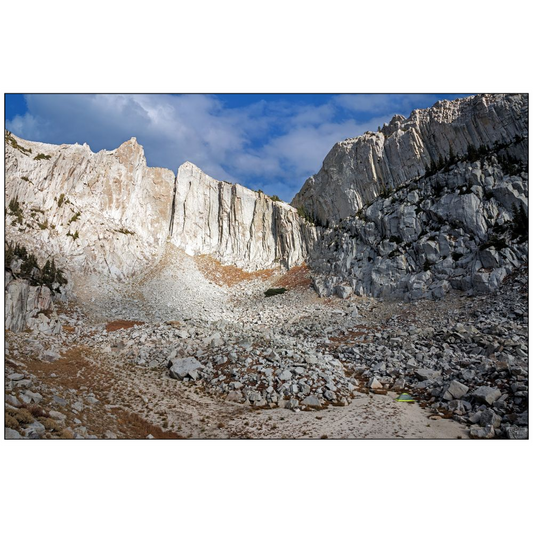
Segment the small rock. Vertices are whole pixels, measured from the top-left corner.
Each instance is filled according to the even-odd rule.
[[[373,377],[372,377],[369,382],[368,385],[369,388],[375,390],[384,388],[383,387],[383,386],[379,380],[377,378]]]
[[[507,437],[510,439],[528,439],[528,428],[525,427],[511,426],[506,429]]]
[[[18,400],[16,396],[12,395],[7,395],[6,393],[5,398],[5,402],[14,407],[21,407],[22,403]]]
[[[21,439],[22,437],[18,431],[9,428],[5,428],[5,439]]]
[[[452,397],[448,398],[444,399],[460,399],[468,392],[469,388],[465,385],[458,381],[454,380],[450,382],[450,383],[446,392]]]
[[[226,401],[235,402],[239,402],[240,404],[243,400],[243,396],[241,392],[237,390],[233,390],[228,393],[226,397]]]
[[[441,377],[441,372],[430,369],[418,368],[420,369],[415,370],[415,374],[416,376],[420,381],[433,380],[437,379]]]
[[[302,404],[308,406],[313,407],[317,407],[321,406],[321,404],[320,400],[316,396],[310,395],[303,400]]]
[[[175,379],[182,379],[191,374],[189,373],[204,367],[196,358],[192,357],[187,357],[182,359],[174,359],[170,368],[169,372],[171,377]]]
[[[491,406],[502,394],[499,389],[486,386],[483,386],[478,388],[472,392],[472,396],[479,401],[484,402]]]
[[[494,437],[495,435],[494,427],[492,426],[481,427],[477,426],[473,426],[470,430],[470,436],[473,438],[478,438],[489,439]]]
[[[292,377],[292,373],[288,370],[286,370],[282,372],[279,377],[280,380],[285,381],[290,380]]]

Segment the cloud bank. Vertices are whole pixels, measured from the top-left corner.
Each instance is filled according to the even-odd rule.
[[[178,166],[188,159],[216,179],[237,182],[254,189],[261,189],[270,194],[275,194],[289,202],[308,176],[317,172],[328,152],[336,142],[376,129],[396,113],[407,115],[415,108],[429,106],[442,98],[438,95],[278,95],[241,105],[229,102],[225,95],[94,94],[48,95],[26,95],[27,112],[6,122],[6,128],[24,139],[58,144],[67,143],[88,143],[93,151],[114,149],[131,137],[136,137],[144,147],[148,164],[177,170]]]

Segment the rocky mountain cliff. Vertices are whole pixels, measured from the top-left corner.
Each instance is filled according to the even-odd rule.
[[[392,191],[411,180],[424,175],[427,169],[437,167],[452,154],[461,157],[466,155],[470,147],[477,149],[482,146],[493,147],[499,144],[508,144],[527,136],[528,114],[528,96],[523,94],[510,95],[478,95],[452,101],[441,101],[428,109],[414,110],[408,118],[397,115],[377,133],[368,132],[359,137],[337,143],[328,154],[320,171],[306,182],[291,204],[302,209],[308,216],[323,224],[337,224],[340,220],[353,215],[385,191]]]
[[[210,254],[224,263],[235,264],[246,270],[269,268],[281,265],[288,268],[303,261],[307,254],[307,241],[314,239],[314,229],[297,215],[296,209],[282,202],[275,202],[267,196],[240,186],[214,180],[190,163],[182,164],[175,176],[171,170],[148,167],[142,148],[133,137],[115,150],[93,153],[87,145],[54,145],[25,141],[6,131],[6,240],[25,244],[42,259],[52,255],[68,271],[108,273],[114,277],[128,276],[141,271],[160,257],[168,239],[191,255]]]
[[[147,167],[142,147],[133,138],[115,150],[93,153],[87,145],[54,145],[25,141],[6,131],[6,239],[26,245],[43,261],[51,255],[66,272],[104,272],[117,279],[144,271],[161,257],[168,241],[190,255],[206,254],[249,271],[281,266],[288,268],[306,261],[314,272],[316,291],[321,295],[369,295],[407,299],[438,298],[453,289],[480,292],[494,291],[510,272],[527,261],[528,159],[528,95],[480,95],[450,102],[439,102],[429,109],[413,111],[408,119],[396,115],[381,131],[337,143],[325,159],[321,172],[309,179],[293,201],[294,207],[238,185],[212,179],[190,162],[183,163],[175,176],[171,170]]]
[[[190,162],[186,162],[178,169],[170,228],[170,240],[189,255],[210,254],[225,263],[230,263],[246,270],[256,270],[281,265],[288,268],[303,262],[308,254],[308,247],[316,238],[316,232],[298,216],[296,209],[283,202],[277,202],[261,192],[255,192],[240,185],[218,181],[208,176]]]

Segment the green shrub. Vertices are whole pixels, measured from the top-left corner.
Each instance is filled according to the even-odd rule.
[[[520,238],[520,242],[524,242],[528,237],[528,215],[526,211],[521,206],[520,208],[514,203],[513,209],[512,234],[513,238]]]
[[[9,204],[9,210],[11,215],[15,217],[16,217],[17,221],[13,221],[12,225],[14,225],[14,223],[22,224],[24,218],[22,209],[21,205],[18,200],[18,196],[16,197],[11,199],[10,203]]]
[[[73,215],[69,221],[69,224],[74,222],[78,220],[81,215],[81,212],[78,211],[77,213]]]
[[[271,197],[270,195],[271,200],[275,202],[281,202],[282,200],[276,195],[272,195]]]
[[[493,247],[498,251],[499,251],[507,247],[507,243],[505,238],[499,238],[495,236],[497,235],[491,235],[491,236],[486,242],[482,244],[479,248],[480,251],[483,250]]]
[[[270,297],[276,295],[285,293],[288,290],[284,288],[271,288],[264,292],[265,297]]]
[[[5,418],[5,427],[16,430],[20,427],[18,422],[16,418],[15,418],[9,414],[6,413]]]
[[[5,131],[5,142],[9,143],[14,148],[18,150],[25,155],[31,154],[33,150],[25,148],[18,144],[18,142],[17,142],[9,131]]]
[[[57,201],[59,207],[61,207],[65,201],[65,194],[63,193],[62,192]]]
[[[136,233],[125,228],[121,228],[115,231],[127,235],[133,235]]]
[[[33,423],[34,419],[30,412],[26,409],[20,409],[13,415],[12,416],[21,424],[28,424]]]
[[[34,160],[48,160],[52,157],[49,155],[47,155],[40,153],[38,155],[34,157]]]

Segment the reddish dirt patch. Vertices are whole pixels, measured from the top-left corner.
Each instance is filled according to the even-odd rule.
[[[277,286],[283,287],[287,289],[304,288],[309,288],[311,285],[310,271],[306,264],[302,264],[304,265],[294,267],[281,276],[276,282]]]
[[[252,272],[247,272],[235,266],[229,265],[223,265],[218,261],[207,255],[201,255],[193,257],[198,268],[207,279],[220,286],[233,286],[244,281],[248,281],[257,279],[264,280],[268,279],[276,273],[275,269],[260,270]]]
[[[106,332],[112,332],[121,329],[127,329],[131,328],[136,325],[142,325],[145,323],[138,321],[117,320],[110,322],[106,325]]]
[[[171,439],[184,438],[174,432],[164,430],[160,427],[146,420],[126,407],[116,407],[112,409],[114,416],[113,418],[105,407],[109,392],[119,393],[118,384],[114,375],[92,360],[94,356],[88,346],[80,345],[71,348],[58,360],[52,364],[35,359],[28,359],[26,368],[37,376],[44,383],[55,388],[59,396],[64,396],[67,391],[77,390],[85,387],[88,391],[92,391],[100,402],[93,406],[91,410],[86,409],[83,413],[85,420],[84,424],[90,432],[100,437],[108,430],[118,432],[122,438],[137,439],[143,439],[150,434],[157,439]],[[45,397],[40,407],[48,407],[57,410],[63,410],[59,405],[49,405],[49,398]],[[130,397],[122,397],[120,402],[128,405]],[[72,423],[73,414],[67,410],[68,423]],[[55,378],[49,377],[53,368]]]

